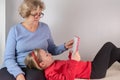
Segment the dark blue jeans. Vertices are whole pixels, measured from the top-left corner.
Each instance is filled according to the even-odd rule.
[[[104,78],[106,74],[107,69],[115,62],[117,61],[120,62],[120,48],[118,48],[113,44],[111,42],[107,42],[107,43],[103,45],[103,46],[99,51],[92,62],[92,66],[91,79],[97,79]]]
[[[46,80],[44,74],[44,72],[40,70],[34,69],[23,68],[22,70],[24,71],[26,75],[25,74],[26,80]],[[0,80],[16,80],[13,75],[10,74],[7,70],[7,68],[4,68],[0,69]]]

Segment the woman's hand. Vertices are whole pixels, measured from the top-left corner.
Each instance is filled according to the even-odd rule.
[[[72,60],[80,61],[81,59],[79,52],[78,50],[76,53],[72,53],[73,55],[71,57]]]
[[[23,74],[19,74],[16,78],[16,80],[25,80],[25,78]]]
[[[69,41],[65,43],[65,48],[68,49],[72,48],[74,41],[72,40]]]

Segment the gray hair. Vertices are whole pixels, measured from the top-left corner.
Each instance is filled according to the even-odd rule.
[[[46,8],[45,7],[44,3],[40,0],[24,0],[20,6],[19,9],[19,14],[24,18],[28,17],[31,13],[32,10],[35,10],[39,7],[42,11]]]

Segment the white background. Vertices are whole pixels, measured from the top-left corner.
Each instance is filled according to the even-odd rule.
[[[0,63],[2,63],[4,50],[5,44],[5,0],[0,0]]]
[[[92,60],[95,55],[101,47],[105,42],[110,41],[112,42],[119,47],[120,47],[120,0],[42,0],[44,1],[46,6],[46,10],[44,11],[45,15],[43,19],[41,20],[49,25],[52,33],[53,38],[56,44],[58,45],[67,41],[71,39],[76,35],[80,36],[80,48],[79,48],[82,59],[87,60]],[[23,0],[6,0],[6,27],[5,25],[6,32],[6,36],[11,26],[17,23],[22,21],[22,18],[19,16],[18,11],[18,7]],[[59,56],[58,57],[58,58],[65,59],[67,58],[67,52],[65,52],[65,53]]]

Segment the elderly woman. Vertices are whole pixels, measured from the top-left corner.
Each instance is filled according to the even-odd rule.
[[[24,65],[24,60],[25,58],[28,54],[29,53],[36,48],[41,48],[49,52],[53,54],[51,55],[57,55],[63,52],[72,47],[73,41],[74,40],[71,40],[62,45],[58,46],[55,45],[51,35],[50,29],[49,29],[48,25],[42,22],[39,22],[40,18],[42,18],[44,14],[43,13],[42,11],[44,10],[44,3],[40,0],[24,0],[19,9],[19,13],[24,19],[24,21],[19,23],[15,25],[11,28],[7,38],[6,48],[5,50],[4,61],[5,67],[3,67],[0,71],[0,80],[45,80],[44,73],[40,70],[34,69],[30,69],[26,68],[25,63]]]

